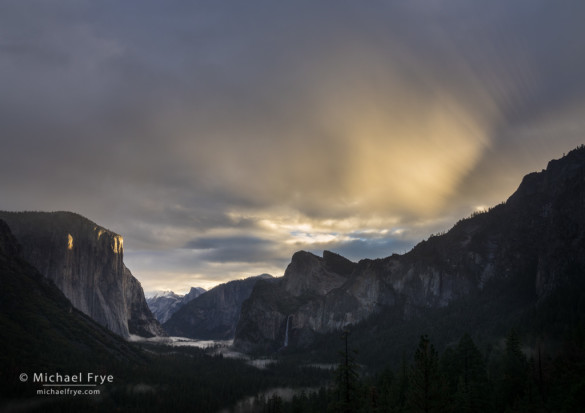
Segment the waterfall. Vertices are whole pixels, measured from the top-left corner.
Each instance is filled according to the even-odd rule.
[[[289,322],[292,315],[289,315],[287,318],[285,333],[284,343],[284,347],[286,347],[288,346],[289,336]]]

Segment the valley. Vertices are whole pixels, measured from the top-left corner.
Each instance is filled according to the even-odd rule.
[[[585,1],[484,0],[298,1],[159,1],[0,0],[0,413],[576,413],[585,411]]]
[[[517,191],[504,203],[459,221],[451,230],[423,241],[406,254],[353,262],[334,252],[324,251],[322,257],[306,251],[295,252],[282,278],[265,274],[222,284],[208,291],[192,288],[193,296],[170,313],[169,308],[184,298],[163,293],[164,303],[146,300],[140,285],[123,262],[122,237],[72,212],[0,212],[0,251],[2,284],[0,314],[3,408],[7,411],[97,411],[132,406],[148,413],[169,409],[211,412],[407,411],[420,403],[434,403],[432,409],[455,411],[508,411],[514,406],[522,411],[574,411],[581,403],[585,318],[582,296],[585,290],[585,146],[549,163],[545,170],[525,176]],[[99,391],[101,397],[34,399],[38,387],[54,383],[53,377],[79,377],[80,384]],[[418,374],[429,378],[432,388],[420,393]],[[169,316],[162,326],[154,317],[146,302],[163,317]],[[463,388],[462,377],[472,377]]]

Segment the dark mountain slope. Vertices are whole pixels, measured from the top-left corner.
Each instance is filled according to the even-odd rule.
[[[215,287],[197,297],[179,309],[163,326],[169,335],[203,339],[232,339],[235,332],[236,325],[239,319],[242,302],[249,297],[254,285],[261,280],[271,280],[272,276],[265,274],[253,277],[242,280],[235,280]]]
[[[319,269],[330,253],[325,253],[322,259],[306,253],[295,254],[282,279],[270,285],[259,283],[243,306],[241,319],[236,332],[235,345],[246,350],[274,350],[281,347],[284,339],[287,320],[291,320],[289,333],[291,346],[309,346],[322,335],[359,323],[377,314],[377,321],[394,320],[387,328],[396,329],[401,321],[408,320],[410,326],[433,327],[424,321],[432,319],[445,328],[458,329],[455,319],[462,316],[461,322],[473,327],[475,321],[488,323],[494,333],[530,320],[529,316],[558,298],[559,291],[583,288],[582,280],[585,275],[585,147],[580,147],[559,160],[551,161],[546,170],[526,176],[516,192],[503,204],[459,222],[447,233],[421,242],[408,253],[375,260],[363,260],[356,264],[350,274],[333,271],[326,273],[332,288],[323,291]],[[456,306],[466,314],[459,314],[452,311]],[[302,279],[303,289],[293,288]],[[370,341],[376,341],[376,335],[370,335]],[[434,319],[439,313],[444,319]]]

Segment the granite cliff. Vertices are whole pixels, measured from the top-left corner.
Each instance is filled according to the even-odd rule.
[[[42,371],[49,366],[69,367],[76,370],[110,362],[116,363],[121,362],[138,363],[144,361],[143,353],[117,335],[109,331],[75,308],[53,282],[42,275],[22,257],[22,247],[17,241],[4,221],[0,220],[0,340],[2,347],[0,354],[0,365],[5,394],[10,394],[10,388],[22,385],[17,376],[23,371]]]
[[[309,345],[317,335],[334,331],[358,323],[379,312],[384,312],[402,320],[415,319],[429,309],[441,309],[458,300],[477,298],[491,303],[496,311],[505,298],[520,313],[526,309],[537,307],[562,286],[575,282],[585,271],[585,147],[581,146],[561,159],[551,161],[544,171],[527,175],[515,193],[504,203],[460,221],[448,232],[421,242],[408,253],[375,260],[368,259],[353,263],[340,256],[326,251],[321,258],[307,252],[296,252],[283,278],[270,282],[259,282],[242,307],[242,314],[236,330],[234,345],[243,350],[273,351],[283,347],[286,335],[291,346],[303,347]]]
[[[382,304],[391,304],[395,302],[395,293],[379,272],[368,268],[364,268],[363,263],[354,263],[337,254],[327,251],[320,257],[308,252],[295,252],[283,278],[258,282],[249,298],[243,303],[241,316],[236,331],[234,344],[241,349],[276,350],[284,345],[288,327],[290,344],[305,346],[311,342],[315,332],[323,333],[338,330],[349,324],[357,323],[371,314]]]
[[[148,337],[156,335],[164,335],[162,328],[152,315],[146,303],[142,287],[123,262],[123,240],[121,236],[103,228],[80,215],[68,212],[0,212],[0,219],[5,221],[21,246],[22,257],[59,288],[75,307],[108,329],[126,338],[131,334]]]

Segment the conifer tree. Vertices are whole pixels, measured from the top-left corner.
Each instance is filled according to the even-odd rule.
[[[349,351],[348,341],[349,331],[345,330],[342,335],[344,342],[344,349],[340,353],[341,359],[336,372],[336,391],[338,396],[338,400],[334,409],[337,412],[349,413],[357,411],[358,399],[357,401],[358,391],[358,366],[355,360],[355,351]]]
[[[453,411],[462,413],[485,412],[490,410],[490,399],[489,382],[486,367],[482,355],[469,335],[465,334],[461,339],[456,350],[455,357],[458,376],[458,381],[453,403]]]
[[[391,384],[390,395],[391,413],[400,413],[405,411],[409,384],[409,373],[406,359],[403,355],[401,365],[396,375]]]
[[[439,369],[439,359],[438,354],[426,335],[421,337],[419,344],[414,357],[414,365],[412,366],[409,378],[409,389],[407,399],[407,404],[412,412],[430,413],[446,411],[447,403],[447,387],[445,381],[441,375]]]
[[[275,393],[267,400],[265,407],[263,411],[265,413],[283,413],[283,403],[282,398]]]
[[[378,394],[378,403],[377,407],[380,412],[387,412],[391,411],[391,389],[394,382],[394,375],[390,368],[386,367],[376,379],[375,381],[376,383]]]
[[[499,407],[502,409],[506,407],[512,407],[516,402],[524,397],[526,387],[528,378],[529,366],[526,357],[522,352],[519,338],[516,332],[512,330],[506,340],[506,345],[505,352],[497,389]]]

